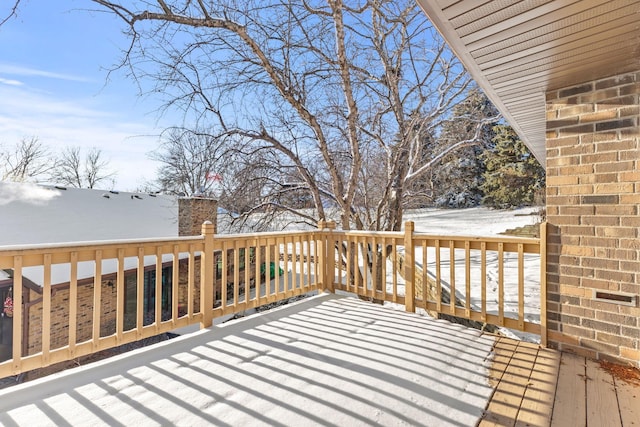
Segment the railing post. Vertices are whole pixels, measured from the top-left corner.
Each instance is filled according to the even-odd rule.
[[[328,221],[320,220],[318,223],[318,228],[320,232],[320,237],[318,240],[318,258],[317,262],[319,267],[318,272],[319,276],[317,282],[319,286],[319,290],[326,290],[332,293],[335,291],[333,281],[333,277],[335,269],[332,262],[336,256],[332,252],[332,245],[328,238],[331,234],[331,230],[335,229],[336,225],[334,221]]]
[[[405,224],[404,247],[405,251],[404,273],[405,283],[405,310],[408,312],[415,312],[415,282],[414,278],[415,272],[414,247],[413,238],[413,233],[416,225],[411,221],[407,221]]]
[[[547,347],[548,334],[547,319],[547,222],[542,222],[540,225],[540,239],[539,243],[540,247],[540,321],[541,346]]]
[[[214,247],[213,249],[215,227],[211,221],[205,221],[202,225],[202,235],[204,239],[204,249],[201,255],[200,299],[200,309],[202,313],[202,320],[200,324],[201,329],[206,328],[211,326],[213,322],[213,314],[214,274]]]
[[[318,232],[317,247],[317,266],[316,271],[318,272],[318,276],[316,280],[318,291],[321,291],[327,288],[327,284],[325,282],[327,273],[326,264],[326,240],[324,231],[328,221],[320,220],[317,225],[319,233]]]

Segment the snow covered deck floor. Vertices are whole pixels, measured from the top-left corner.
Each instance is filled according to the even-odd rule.
[[[346,297],[324,294],[272,311],[256,315],[11,388],[0,391],[0,424],[8,426],[145,426],[149,425],[292,426],[334,425],[339,426],[380,425],[458,426],[559,425],[595,425],[628,426],[640,424],[639,388],[614,377],[595,362],[523,342],[487,334],[450,323],[400,311]]]
[[[492,391],[488,378],[494,337],[475,330],[349,298],[325,294],[268,312],[231,322],[120,356],[7,389],[0,392],[0,422],[4,425],[89,425],[132,426],[159,425],[286,426],[335,425],[475,425],[482,415]]]

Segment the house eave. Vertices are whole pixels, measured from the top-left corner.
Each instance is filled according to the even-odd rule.
[[[640,70],[640,2],[633,0],[616,0],[512,2],[500,0],[492,0],[480,4],[475,0],[417,0],[420,6],[476,81],[542,164],[546,162],[545,141],[545,98],[548,91],[633,71]]]

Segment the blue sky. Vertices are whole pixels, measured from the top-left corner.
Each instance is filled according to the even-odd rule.
[[[139,96],[137,85],[120,70],[108,76],[108,70],[121,58],[121,48],[126,46],[127,41],[120,31],[121,25],[112,15],[86,10],[92,7],[89,1],[23,0],[18,16],[0,28],[0,145],[13,145],[24,137],[36,137],[54,152],[66,146],[99,147],[117,173],[115,189],[133,190],[154,177],[157,164],[148,158],[148,153],[157,146],[159,132],[167,126],[176,124],[166,117],[161,118],[154,112],[158,106],[152,98]],[[7,0],[0,0],[0,13],[5,14]]]

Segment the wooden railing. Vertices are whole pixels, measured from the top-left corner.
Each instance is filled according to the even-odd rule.
[[[404,233],[381,233],[353,231],[327,231],[327,246],[335,248],[335,256],[328,260],[327,275],[333,279],[327,285],[328,289],[346,291],[374,300],[403,304],[408,312],[421,308],[435,316],[460,319],[507,328],[540,335],[542,344],[546,344],[546,299],[546,263],[545,248],[546,224],[541,225],[541,238],[435,236],[415,232],[413,223],[407,222]]]
[[[443,314],[539,334],[544,338],[545,322],[539,314],[525,311],[526,268],[539,278],[539,294],[544,295],[544,261],[543,240],[511,238],[473,238],[434,236],[413,233],[413,223],[407,223],[404,233],[336,231],[331,223],[321,222],[315,231],[227,235],[213,235],[213,224],[204,223],[201,236],[190,237],[0,248],[0,268],[12,274],[13,300],[22,304],[14,303],[11,358],[0,362],[0,378],[75,358],[198,323],[203,327],[212,326],[213,319],[316,291],[345,291],[380,302],[403,304],[409,312],[421,308],[437,315]],[[513,283],[505,272],[515,262],[517,280]],[[507,297],[518,296],[513,310]]]

